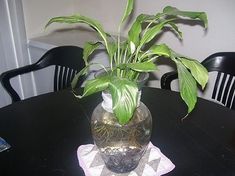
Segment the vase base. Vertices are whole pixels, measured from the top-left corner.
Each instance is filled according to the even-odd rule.
[[[121,168],[122,169],[115,167],[117,166],[106,165],[107,168],[111,171],[118,174],[124,173],[128,173],[134,170],[138,165],[138,163],[134,165],[133,164],[132,162],[131,166],[125,166]]]
[[[101,155],[104,161],[107,168],[113,172],[118,173],[125,173],[130,172],[135,169],[138,165],[139,161],[142,156],[144,152],[143,149],[141,152],[141,149],[134,147],[122,147],[120,148],[107,148],[106,147],[105,152],[101,152]]]

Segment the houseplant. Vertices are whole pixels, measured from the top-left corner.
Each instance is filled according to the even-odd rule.
[[[116,119],[114,129],[126,127],[131,124],[135,120],[139,102],[139,93],[138,80],[143,73],[156,71],[155,61],[160,58],[170,59],[176,64],[179,77],[180,95],[188,107],[188,114],[194,109],[197,99],[197,82],[203,89],[208,81],[208,75],[207,71],[198,61],[179,54],[174,51],[165,44],[154,44],[150,42],[158,35],[162,33],[164,28],[168,28],[175,32],[180,39],[182,34],[177,25],[177,20],[184,20],[184,18],[202,21],[207,28],[207,15],[203,12],[199,12],[181,11],[174,7],[168,6],[164,8],[162,12],[155,15],[141,14],[136,18],[129,30],[127,38],[124,41],[120,39],[120,34],[121,28],[132,12],[133,8],[134,0],[128,0],[125,10],[118,28],[118,36],[113,36],[105,32],[101,24],[95,20],[78,14],[67,16],[55,17],[49,20],[46,26],[55,23],[66,23],[70,24],[79,23],[85,23],[97,32],[102,40],[95,42],[87,42],[84,47],[84,54],[83,58],[86,64],[85,68],[80,71],[75,77],[72,82],[72,88],[76,88],[76,83],[80,76],[87,74],[89,67],[93,64],[100,65],[103,69],[105,74],[101,74],[94,79],[86,81],[84,91],[82,95],[74,95],[77,97],[82,98],[97,92],[104,91],[104,95],[108,95],[112,99],[111,107],[112,111],[108,115],[109,120],[103,121],[104,126],[108,124],[114,125]],[[105,68],[99,63],[89,63],[89,56],[101,46],[105,47],[109,58],[110,68]],[[151,130],[151,117],[147,125],[150,132]],[[144,106],[145,116],[151,116]],[[146,148],[145,142],[142,146],[141,152]],[[106,135],[116,133],[107,131]],[[119,171],[122,172],[129,171],[130,169]],[[96,135],[96,133],[93,128],[93,135]],[[104,116],[103,112],[98,116]],[[95,140],[96,144],[100,142]],[[133,128],[137,128],[134,124]],[[112,130],[111,126],[108,130]],[[135,168],[132,165],[131,169]],[[102,126],[99,130],[104,128]],[[149,135],[147,139],[149,142]]]

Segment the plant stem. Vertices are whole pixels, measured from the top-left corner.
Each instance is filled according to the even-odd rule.
[[[119,25],[118,29],[117,44],[117,61],[116,65],[119,65],[121,61],[120,60],[120,35],[121,25]],[[121,70],[117,69],[117,76],[120,76],[120,71]]]

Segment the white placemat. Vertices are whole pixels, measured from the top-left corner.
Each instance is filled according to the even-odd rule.
[[[107,169],[100,155],[96,146],[92,144],[82,145],[78,147],[77,153],[79,164],[83,169],[85,173],[86,176],[159,176],[167,173],[173,170],[175,166],[165,155],[161,153],[160,149],[155,146],[151,143],[150,143],[145,153],[136,169],[128,173],[120,174],[114,173]]]

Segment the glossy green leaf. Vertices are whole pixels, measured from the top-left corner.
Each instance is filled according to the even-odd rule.
[[[122,64],[121,63],[120,68],[124,68],[127,67],[138,72],[149,72],[156,71],[157,69],[156,65],[152,62],[143,62],[141,63],[136,63]]]
[[[207,28],[208,24],[207,16],[205,12],[199,12],[185,11],[181,11],[174,7],[168,6],[164,8],[163,11],[165,14],[169,15],[178,16],[187,17],[193,19],[198,19],[202,21],[203,21],[205,28]]]
[[[103,75],[105,76],[100,76],[94,79],[86,81],[85,88],[84,86],[84,91],[82,97],[83,97],[99,92],[104,90],[108,88],[110,80],[110,75]]]
[[[77,23],[84,23],[90,26],[95,30],[96,30],[101,37],[104,42],[108,53],[110,53],[109,45],[108,44],[107,35],[105,31],[103,29],[102,25],[97,21],[93,19],[77,14],[75,15],[69,16],[65,16],[55,17],[49,20],[49,21],[46,25],[46,27],[53,23],[66,23],[70,24]]]
[[[177,63],[176,61],[178,74],[179,80],[179,82],[180,94],[185,103],[187,104],[188,108],[188,113],[190,113],[194,108],[197,101],[197,89],[196,82],[195,80],[187,69],[182,63],[178,61]]]
[[[101,43],[99,42],[86,42],[84,46],[83,55],[83,59],[87,66],[88,62],[88,57],[99,47]]]
[[[169,24],[171,28],[172,30],[173,28],[173,31],[177,34],[180,39],[182,39],[182,32],[181,32],[176,24],[172,22],[169,22]]]
[[[110,49],[109,56],[110,62],[113,62],[112,59],[117,50],[117,43],[115,42],[109,42],[108,44]]]
[[[128,39],[129,41],[134,43],[136,47],[137,46],[139,45],[140,35],[140,34],[142,30],[142,24],[146,19],[150,18],[154,18],[154,16],[144,14],[140,14],[136,19],[134,23],[133,23],[131,28],[130,29],[128,33]]]
[[[75,89],[78,81],[79,81],[80,77],[86,74],[87,74],[88,69],[89,65],[88,65],[85,67],[76,74],[73,79],[71,83],[72,90],[73,89]]]
[[[204,90],[206,83],[207,85],[208,79],[208,73],[207,69],[196,60],[183,58],[179,58],[184,65],[185,66],[189,69],[191,73],[196,80],[202,87]]]
[[[134,4],[134,0],[128,0],[127,3],[124,13],[122,18],[121,22],[122,24],[131,13],[133,9]]]
[[[148,43],[149,42],[157,35],[161,32],[163,27],[164,27],[164,25],[172,21],[172,19],[170,20],[166,20],[158,24],[154,24],[156,25],[148,29],[141,39],[140,42],[140,46],[144,46],[143,45]]]
[[[165,44],[161,44],[159,45],[154,45],[149,49],[150,53],[155,54],[160,56],[171,57],[171,49]]]
[[[128,80],[129,79],[118,78],[120,77],[116,77],[111,79],[109,86],[109,89],[112,96],[113,104],[113,110],[120,124],[123,125],[129,122],[129,121],[132,117],[135,110],[137,106],[138,92],[138,88],[136,84],[136,83],[133,82]]]

